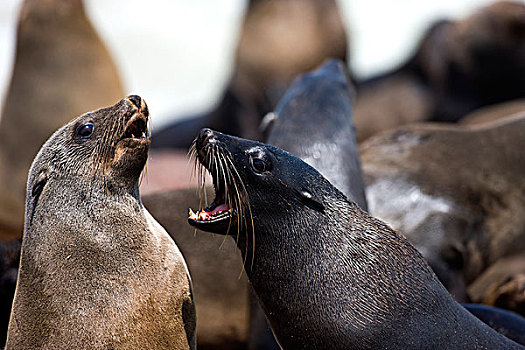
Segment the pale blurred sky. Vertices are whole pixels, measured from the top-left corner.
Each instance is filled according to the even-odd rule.
[[[110,50],[117,64],[127,92],[141,95],[148,102],[156,128],[163,125],[171,118],[209,108],[218,98],[231,72],[231,65],[238,32],[245,6],[245,0],[85,0],[89,16]],[[491,0],[444,0],[436,1],[406,0],[339,0],[350,38],[351,67],[358,76],[365,77],[382,72],[400,63],[408,56],[424,30],[436,19],[461,17]],[[14,51],[16,19],[22,0],[0,0],[0,95],[3,100],[10,77]]]

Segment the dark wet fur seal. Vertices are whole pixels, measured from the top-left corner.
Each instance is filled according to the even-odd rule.
[[[366,211],[367,205],[364,190],[364,181],[362,176],[353,120],[353,104],[354,90],[348,78],[348,72],[343,62],[333,59],[327,61],[316,70],[299,76],[285,94],[271,116],[273,121],[267,126],[269,135],[265,142],[269,144],[287,151],[314,167],[348,198]],[[250,343],[252,349],[278,349],[277,344],[273,345],[273,334],[267,330],[263,311],[255,307],[256,303],[252,301],[251,316],[251,332]]]
[[[298,157],[317,170],[350,199],[366,211],[367,207],[364,189],[364,181],[362,176],[354,126],[352,100],[354,92],[347,77],[347,70],[342,62],[335,60],[328,60],[318,69],[311,73],[300,76],[290,88],[275,110],[276,119],[272,124],[266,143],[285,150]]]
[[[493,123],[474,126],[423,124],[403,127],[382,133],[363,143],[360,149],[363,170],[367,187],[367,198],[371,214],[385,221],[400,231],[420,250],[449,291],[460,301],[468,301],[466,289],[483,271],[502,258],[522,252],[525,248],[525,180],[523,176],[525,169],[525,156],[521,150],[525,139],[525,114],[497,121]]]
[[[27,180],[27,173],[32,161],[40,147],[53,132],[76,116],[90,110],[112,104],[125,95],[117,71],[108,51],[88,19],[81,0],[25,0],[21,8],[17,30],[16,55],[10,85],[7,93],[0,123],[0,239],[5,241],[21,237],[23,232],[25,187]]]
[[[139,197],[138,182],[146,162],[150,143],[148,123],[149,112],[145,103],[139,96],[132,95],[107,108],[84,114],[56,131],[42,147],[31,167],[27,186],[26,217],[18,279],[9,326],[6,349],[80,349],[136,349],[141,348],[170,349],[186,349],[195,347],[195,318],[190,279],[185,263],[176,245],[166,232],[143,207]]]
[[[500,308],[479,304],[462,304],[466,309],[486,324],[499,333],[516,342],[522,345],[525,345],[525,318],[515,313]]]
[[[436,348],[518,349],[522,347],[492,330],[454,301],[416,249],[403,237],[380,221],[371,217],[350,201],[314,169],[296,157],[269,145],[228,136],[204,128],[197,137],[193,153],[215,178],[216,198],[210,206],[196,213],[190,213],[189,222],[200,229],[234,236],[244,259],[245,268],[281,346],[286,349],[304,348],[361,349],[380,348],[403,349]]]
[[[357,83],[356,124],[360,142],[378,132],[412,122],[425,121],[456,122],[469,113],[481,107],[525,97],[525,4],[512,1],[498,1],[481,8],[466,18],[454,21],[446,20],[435,23],[425,34],[418,46],[414,55],[398,68],[384,74]]]
[[[276,0],[274,1],[254,1],[249,4],[242,24],[236,50],[233,74],[217,104],[209,111],[197,116],[189,116],[156,132],[152,144],[152,148],[180,148],[187,149],[200,129],[207,127],[226,133],[252,139],[263,140],[263,136],[259,131],[259,125],[263,117],[274,109],[290,84],[297,75],[315,68],[327,58],[332,57],[346,61],[347,53],[347,34],[336,1],[332,0],[310,0],[298,1]]]

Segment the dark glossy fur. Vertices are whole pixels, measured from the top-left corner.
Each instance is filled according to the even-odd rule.
[[[509,349],[521,347],[489,328],[454,301],[416,249],[402,236],[377,219],[371,217],[350,201],[314,169],[299,159],[286,152],[268,145],[203,130],[196,141],[200,157],[205,155],[210,144],[230,154],[234,165],[245,187],[253,216],[254,237],[250,225],[239,235],[238,246],[245,258],[245,268],[281,346],[285,349],[452,349],[456,348]],[[251,166],[250,156],[265,159],[268,171],[257,173]]]
[[[298,78],[287,92],[275,110],[276,120],[272,124],[270,133],[266,143],[285,150],[298,157],[316,169],[351,200],[359,205],[363,210],[367,210],[367,206],[353,120],[353,100],[354,91],[347,77],[347,70],[343,63],[337,60],[328,60],[319,68],[313,72],[305,74]]]

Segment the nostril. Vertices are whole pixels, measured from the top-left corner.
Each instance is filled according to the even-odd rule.
[[[142,102],[142,98],[140,96],[136,95],[131,95],[127,97],[129,101],[135,105],[136,107],[140,109],[141,107]]]
[[[203,146],[208,142],[211,137],[213,137],[214,133],[211,129],[207,128],[203,128],[199,133],[198,140],[198,146],[202,147]]]

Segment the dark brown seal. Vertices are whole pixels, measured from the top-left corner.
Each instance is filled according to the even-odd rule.
[[[147,106],[141,98],[133,95],[122,100],[113,106],[82,115],[57,131],[43,146],[34,161],[29,174],[26,205],[26,218],[18,280],[8,332],[6,349],[109,349],[186,349],[195,347],[195,318],[190,279],[185,263],[175,243],[142,205],[139,197],[138,182],[146,161],[150,144]]]
[[[464,127],[456,125],[430,125],[426,124],[409,126],[382,133],[364,143],[361,148],[362,163],[367,187],[367,196],[370,212],[400,230],[423,254],[448,289],[461,301],[467,299],[465,288],[487,268],[503,257],[522,252],[525,248],[525,183],[525,156],[522,151],[525,140],[525,115],[478,126]]]
[[[481,8],[468,17],[455,21],[449,20],[436,23],[425,34],[418,46],[414,55],[398,68],[379,76],[357,83],[356,115],[355,120],[360,142],[378,132],[416,121],[430,121],[455,122],[472,111],[481,107],[525,97],[525,4],[512,1],[500,1]]]
[[[265,144],[229,136],[203,128],[196,140],[195,154],[201,164],[212,174],[216,197],[212,204],[196,213],[190,212],[189,222],[200,229],[233,236],[243,256],[246,271],[282,348],[289,349],[372,349],[472,348],[485,349],[518,349],[522,347],[492,330],[459,305],[441,284],[421,255],[407,240],[379,220],[371,217],[350,201],[314,169],[296,157],[284,151]]]
[[[25,0],[22,6],[18,23],[15,61],[10,84],[0,122],[0,240],[7,240],[21,237],[23,232],[25,188],[28,170],[39,148],[54,131],[69,121],[72,117],[105,105],[109,105],[120,99],[124,94],[116,68],[108,52],[86,16],[81,0]]]

